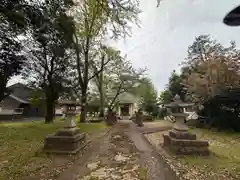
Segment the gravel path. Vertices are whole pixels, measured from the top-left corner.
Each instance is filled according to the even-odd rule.
[[[176,178],[174,174],[168,169],[166,165],[163,161],[157,154],[154,149],[143,137],[141,134],[142,131],[137,127],[136,128],[135,124],[131,124],[130,126],[129,135],[140,153],[140,157],[144,164],[147,169],[147,172],[148,180],[176,180]]]
[[[76,156],[74,156],[72,161],[66,165],[65,164],[60,172],[56,166],[56,171],[50,173],[53,175],[48,175],[48,178],[44,177],[37,179],[66,180],[176,180],[172,174],[157,154],[154,149],[143,136],[140,129],[135,126],[131,121],[119,121],[108,133],[95,139],[85,148],[83,152]]]
[[[79,160],[66,169],[63,173],[59,174],[56,178],[58,180],[120,180],[147,180],[147,175],[146,171],[142,165],[140,160],[140,156],[136,148],[128,136],[129,129],[130,123],[122,123],[120,122],[114,126],[110,132],[100,139],[94,141],[91,144]]]

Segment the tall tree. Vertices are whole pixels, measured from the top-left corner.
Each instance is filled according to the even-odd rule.
[[[98,88],[100,103],[100,117],[103,117],[104,115],[104,110],[106,103],[106,89],[107,85],[110,81],[110,79],[108,76],[110,72],[111,74],[111,70],[114,65],[114,61],[115,63],[120,57],[120,51],[118,51],[110,47],[108,47],[104,46],[102,49],[99,59],[100,59],[100,62],[95,61],[91,63],[91,64],[93,71],[95,74],[96,75],[94,79],[97,87]],[[106,65],[105,60],[105,59],[109,59],[106,61],[107,63]]]
[[[59,1],[53,0],[51,1],[43,1],[35,5],[35,6],[38,11],[38,22],[34,24],[34,25],[30,32],[33,36],[28,37],[26,41],[27,50],[30,55],[31,60],[30,60],[25,69],[25,76],[31,81],[34,86],[43,90],[45,97],[45,105],[46,109],[45,122],[48,123],[54,122],[53,121],[55,110],[55,104],[59,97],[63,89],[64,83],[66,83],[65,78],[67,74],[68,63],[68,59],[70,55],[67,50],[70,46],[69,41],[69,35],[64,27],[67,25],[71,25],[71,19],[67,19],[66,10],[71,4],[65,3],[65,1]]]
[[[24,0],[18,0],[14,1],[2,0],[0,4],[0,101],[9,93],[6,87],[7,83],[12,76],[19,74],[25,61],[26,61],[26,57],[22,53],[22,48],[23,48],[21,44],[17,38],[20,35],[24,33],[24,28],[27,24],[26,23],[27,19],[24,9],[27,5]]]
[[[13,35],[13,34],[9,28],[6,28],[7,30],[4,29],[4,25],[0,23],[1,28],[0,29],[0,50],[1,48],[0,55],[0,102],[3,100],[6,95],[8,95],[9,91],[8,91],[6,86],[10,78],[15,75],[18,75],[21,71],[26,58],[22,53],[22,47],[20,43],[16,40],[14,40]],[[6,31],[8,32],[3,33],[2,30]]]
[[[102,39],[108,37],[105,35],[111,33],[116,38],[129,32],[128,30],[130,21],[135,22],[136,19],[139,12],[138,5],[137,1],[119,1],[111,0],[113,1],[99,0],[98,1],[92,0],[86,0],[77,5],[75,9],[78,15],[74,14],[74,10],[73,8],[72,13],[75,17],[75,28],[73,34],[73,43],[76,54],[76,65],[78,81],[81,91],[81,112],[80,121],[85,123],[87,100],[87,94],[88,89],[89,81],[96,76],[95,72],[93,76],[89,75],[90,74],[91,62],[91,58],[95,56],[95,51],[100,47]],[[107,65],[107,62],[102,63]],[[100,71],[96,72],[100,74]]]
[[[239,68],[238,61],[239,53],[234,42],[231,42],[229,47],[225,47],[216,41],[211,39],[209,35],[202,35],[197,37],[190,47],[189,45],[188,56],[183,64],[183,79],[185,86],[188,90],[188,93],[194,101],[201,103],[205,102],[210,98],[214,96],[225,87],[233,87],[238,85],[239,77],[237,70]]]
[[[159,97],[159,101],[164,104],[168,103],[172,101],[175,95],[179,95],[182,100],[185,100],[186,90],[184,86],[183,79],[183,75],[178,75],[174,70],[171,74],[170,78],[169,76],[169,81],[167,85],[165,90],[161,92],[160,96]]]
[[[138,87],[136,93],[142,99],[140,103],[140,105],[144,111],[148,112],[150,114],[154,114],[157,108],[157,92],[151,80],[152,79],[147,78],[143,78],[140,85]]]
[[[133,68],[130,62],[124,58],[119,57],[119,59],[115,60],[112,65],[110,71],[111,72],[107,72],[108,76],[108,81],[106,89],[108,108],[111,112],[117,103],[119,95],[126,92],[130,93],[134,93],[142,81],[142,77],[144,76],[145,70],[146,69],[137,69]]]
[[[167,86],[169,91],[171,92],[172,97],[173,97],[178,94],[182,100],[184,100],[185,94],[183,83],[182,81],[182,77],[179,75],[174,71],[173,71],[169,79],[169,82]]]
[[[167,89],[166,89],[160,93],[159,99],[160,103],[165,104],[167,104],[171,102],[173,98],[172,93]]]

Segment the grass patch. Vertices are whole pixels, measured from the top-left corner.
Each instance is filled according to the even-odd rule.
[[[107,128],[108,128],[104,122],[100,123],[96,123],[86,124],[88,123],[84,124],[80,124],[79,127],[81,131],[91,133],[97,132],[101,130],[103,130]]]
[[[32,173],[37,173],[41,168],[46,167],[51,164],[52,156],[48,156],[44,153],[40,153],[43,147],[44,137],[48,134],[55,132],[60,128],[64,127],[64,122],[56,120],[54,124],[46,124],[42,121],[23,122],[9,123],[0,123],[0,178],[1,180],[5,180],[13,179],[20,180],[24,178],[24,176],[28,175]],[[96,123],[92,124],[79,124],[79,128],[80,128],[82,132],[92,133],[96,133],[106,128],[106,125],[103,123]]]
[[[198,139],[208,140],[210,144],[209,150],[213,153],[208,157],[191,156],[177,157],[177,158],[189,171],[189,173],[193,172],[197,172],[198,179],[240,179],[240,133],[228,132],[230,133],[224,132],[213,132],[209,130],[203,129],[192,129],[191,131],[197,135]]]
[[[146,168],[140,167],[139,166],[138,173],[139,173],[138,178],[141,180],[147,180],[147,172]]]

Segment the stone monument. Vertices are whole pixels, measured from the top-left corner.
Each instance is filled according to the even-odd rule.
[[[48,153],[65,154],[75,154],[84,146],[86,139],[85,133],[81,133],[80,129],[77,126],[75,122],[74,118],[76,114],[76,102],[70,102],[68,101],[61,104],[65,106],[66,122],[65,128],[58,130],[55,134],[51,134],[45,137],[44,150],[44,151]]]
[[[163,137],[164,141],[163,146],[168,148],[168,149],[176,154],[189,155],[193,154],[202,155],[209,155],[209,151],[208,148],[209,144],[208,141],[198,140],[197,139],[196,135],[189,132],[187,127],[184,122],[184,118],[188,115],[184,113],[182,108],[187,106],[190,105],[181,101],[179,96],[177,94],[173,102],[164,106],[168,107],[166,108],[171,108],[172,110],[172,114],[170,115],[174,116],[176,121],[174,125],[172,130],[170,130],[168,134],[164,134]]]
[[[137,126],[142,127],[144,126],[143,121],[143,114],[141,109],[139,109],[137,113],[136,111],[136,122]]]

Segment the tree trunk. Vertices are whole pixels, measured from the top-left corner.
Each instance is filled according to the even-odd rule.
[[[89,37],[87,37],[86,42],[86,48],[84,52],[84,66],[83,79],[83,83],[81,87],[82,91],[81,104],[81,109],[80,122],[84,122],[86,121],[87,107],[87,95],[88,83],[89,79],[88,81],[89,64],[89,56],[88,58],[89,54],[88,55],[89,51],[89,45],[90,41]]]
[[[100,72],[99,79],[99,86],[100,100],[100,117],[104,117],[104,100],[103,85],[103,72]]]
[[[53,123],[54,117],[54,111],[55,113],[54,108],[55,108],[54,101],[50,98],[46,97],[46,112],[45,119],[45,123]]]
[[[103,117],[104,117],[104,104],[103,97],[102,99],[100,95],[100,115],[98,116]]]
[[[86,120],[87,108],[87,104],[86,106],[87,102],[87,89],[85,88],[83,89],[82,90],[81,105],[81,111],[80,118],[80,122],[84,123]]]
[[[1,88],[0,93],[0,103],[5,97],[5,91],[3,89],[3,92]]]
[[[0,102],[5,98],[6,94],[4,93],[8,93],[5,91],[7,91],[6,86],[7,82],[4,77],[0,76]]]
[[[116,98],[120,95],[120,91],[122,87],[123,81],[122,81],[119,86],[116,94],[108,108],[109,109],[111,109],[112,110],[116,100],[118,99]]]

